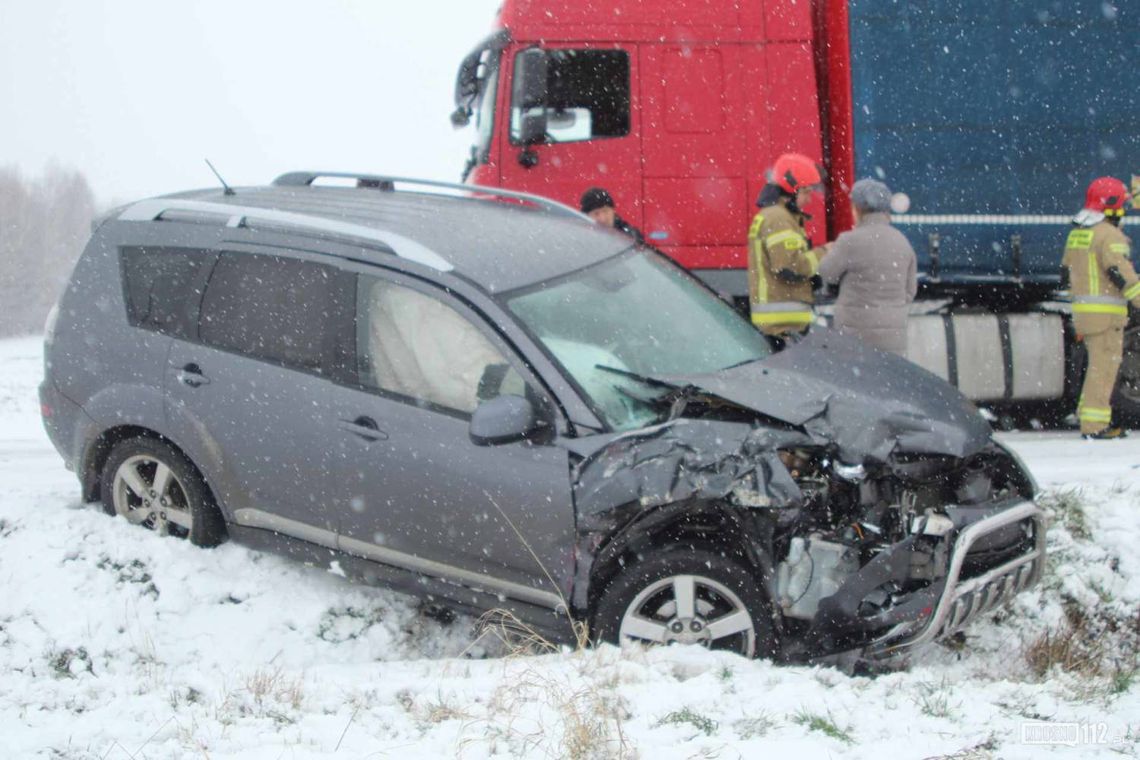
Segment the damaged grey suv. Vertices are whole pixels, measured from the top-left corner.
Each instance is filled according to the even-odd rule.
[[[949,385],[907,362],[822,329],[778,352],[726,303],[668,260],[548,200],[494,190],[371,176],[297,172],[264,187],[199,191],[143,201],[115,210],[98,224],[48,328],[41,398],[47,430],[89,500],[132,523],[208,547],[226,538],[284,553],[464,610],[505,609],[551,637],[568,638],[584,622],[596,640],[693,643],[786,662],[846,654],[883,657],[949,635],[1037,581],[1044,562],[1044,527],[1031,476],[966,399]]]

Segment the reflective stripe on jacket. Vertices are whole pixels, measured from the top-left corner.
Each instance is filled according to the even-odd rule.
[[[813,299],[811,279],[816,273],[819,265],[819,251],[811,249],[799,218],[781,204],[765,207],[755,216],[749,231],[749,290],[753,323],[765,331],[772,334],[793,330],[799,330],[811,322],[814,316],[811,305]]]
[[[1140,308],[1140,281],[1130,260],[1130,240],[1116,226],[1105,220],[1090,227],[1074,228],[1067,237],[1062,264],[1068,271],[1074,321],[1078,333],[1088,335],[1097,334],[1111,328],[1121,327],[1126,323],[1128,315],[1127,303],[1131,300]]]

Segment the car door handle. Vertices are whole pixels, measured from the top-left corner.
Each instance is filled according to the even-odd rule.
[[[194,388],[209,384],[210,380],[201,371],[200,367],[195,363],[188,363],[181,368],[177,374],[177,379],[184,385]]]
[[[341,420],[338,426],[340,429],[353,434],[365,440],[369,441],[388,440],[388,434],[380,429],[377,424],[372,418],[365,416],[360,416],[352,420]]]

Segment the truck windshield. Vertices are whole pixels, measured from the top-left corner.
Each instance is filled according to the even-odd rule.
[[[584,393],[608,426],[617,431],[636,429],[666,419],[669,405],[659,402],[671,389],[651,378],[710,372],[766,357],[772,352],[767,340],[725,302],[657,254],[635,249],[560,279],[507,297],[508,307],[543,344]]]
[[[488,63],[489,71],[481,83],[480,92],[476,103],[475,116],[475,142],[472,149],[472,156],[476,163],[484,163],[488,161],[493,138],[498,74],[497,59]],[[491,53],[497,55],[497,50]]]

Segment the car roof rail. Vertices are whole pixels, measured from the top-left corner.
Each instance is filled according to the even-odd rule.
[[[279,187],[301,187],[312,186],[315,181],[322,178],[356,180],[358,187],[392,192],[397,191],[396,184],[413,185],[418,187],[444,189],[468,193],[528,202],[544,210],[564,216],[568,216],[589,221],[588,217],[572,207],[549,198],[532,194],[479,185],[381,175],[346,172],[323,172],[295,171],[281,175],[274,180],[272,184]]]
[[[186,221],[186,215],[216,219],[227,228],[242,228],[264,223],[295,231],[351,237],[382,245],[399,257],[442,272],[452,271],[455,267],[434,251],[415,241],[399,234],[364,225],[300,213],[226,203],[217,203],[181,198],[156,198],[136,202],[121,210],[117,217],[121,222],[162,221],[165,215],[169,215],[168,221]]]

